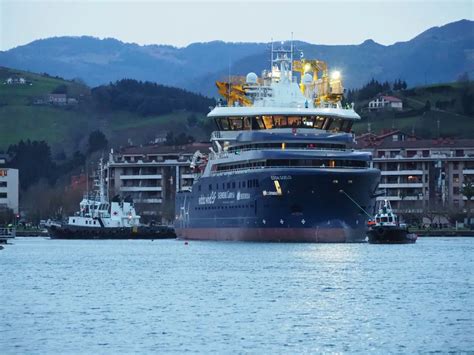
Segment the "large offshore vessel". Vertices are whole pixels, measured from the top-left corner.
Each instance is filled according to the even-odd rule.
[[[381,172],[370,167],[371,153],[351,150],[354,137],[350,130],[353,122],[361,118],[352,107],[341,107],[343,91],[340,73],[335,72],[330,75],[326,63],[317,60],[293,59],[293,45],[287,49],[283,45],[276,50],[272,44],[271,70],[263,72],[260,78],[254,73],[216,83],[220,93],[227,101],[227,105],[219,104],[207,115],[215,121],[217,129],[211,136],[210,153],[196,152],[192,164],[197,176],[191,189],[176,194],[175,231],[179,239],[297,242],[364,242],[366,237],[367,210],[374,210],[375,194]]]

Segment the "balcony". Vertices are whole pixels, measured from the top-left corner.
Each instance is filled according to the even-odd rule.
[[[408,175],[423,175],[423,170],[394,170],[387,171],[381,170],[381,175],[384,176],[389,176]]]
[[[463,175],[474,175],[474,169],[463,169]]]
[[[190,173],[185,173],[187,174],[182,174],[181,177],[183,179],[194,179],[195,175]]]
[[[162,179],[162,175],[160,174],[153,174],[151,175],[120,175],[120,179],[123,180],[137,180],[156,179]]]
[[[154,186],[123,186],[119,188],[121,189],[120,190],[124,192],[136,192],[155,191],[162,191],[162,187]]]
[[[423,183],[421,182],[404,182],[398,183],[394,182],[396,183],[381,183],[379,186],[379,188],[384,189],[401,189],[406,188],[419,187],[419,188],[423,187]]]
[[[379,196],[375,199],[378,201],[384,200],[395,201],[400,201],[401,199],[400,197],[395,195],[396,196]]]
[[[383,189],[384,188],[421,188],[423,187],[423,183],[380,183],[379,186],[379,188]]]
[[[162,199],[160,198],[143,198],[145,199],[140,199],[134,200],[136,204],[137,203],[162,203]]]
[[[404,196],[403,198],[400,196],[395,195],[393,196],[380,196],[375,199],[378,201],[382,200],[397,201],[423,201],[423,199],[420,199],[419,196],[413,195],[415,196]]]

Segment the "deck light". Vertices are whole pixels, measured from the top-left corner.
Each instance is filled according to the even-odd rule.
[[[340,71],[333,71],[331,74],[331,79],[335,80],[339,80],[341,78],[341,74]]]

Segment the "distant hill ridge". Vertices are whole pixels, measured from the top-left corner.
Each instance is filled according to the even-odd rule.
[[[182,48],[165,45],[139,45],[132,43],[125,43],[112,38],[101,39],[85,37],[58,37],[39,40],[0,53],[0,65],[13,68],[48,73],[70,79],[80,78],[93,87],[125,78],[129,78],[184,88],[212,96],[216,95],[214,81],[227,75],[230,67],[232,74],[245,74],[250,71],[258,72],[269,67],[269,45],[265,43],[229,43],[218,41],[203,43],[194,43]],[[399,78],[406,80],[409,86],[452,81],[465,72],[474,77],[474,21],[462,20],[442,26],[431,28],[407,42],[400,42],[387,46],[379,44],[369,39],[358,45],[319,45],[302,42],[295,42],[296,48],[304,52],[305,58],[316,58],[327,61],[331,68],[336,68],[344,72],[345,86],[349,88],[360,87],[372,78],[382,81],[392,81]]]

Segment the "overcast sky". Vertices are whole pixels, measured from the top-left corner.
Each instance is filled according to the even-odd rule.
[[[257,42],[268,42],[272,39],[289,39],[293,31],[295,39],[321,44],[358,44],[369,38],[386,45],[408,40],[426,29],[462,19],[473,19],[473,0],[430,0],[424,1],[402,0],[357,1],[353,0],[339,1],[275,1],[239,2],[226,0],[214,1],[140,1],[84,0],[80,1],[0,0],[0,50],[5,50],[42,38],[67,35],[89,35],[101,38],[112,37],[123,41],[144,44],[168,44],[185,47],[189,43],[215,40]]]

